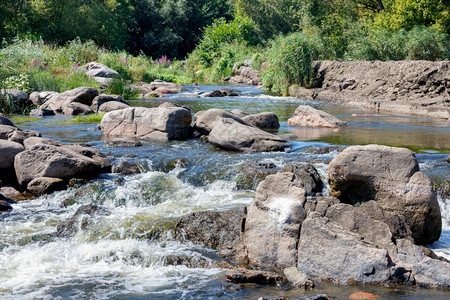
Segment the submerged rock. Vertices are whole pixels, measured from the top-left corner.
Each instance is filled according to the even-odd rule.
[[[232,282],[241,283],[248,283],[269,284],[275,284],[283,281],[283,277],[276,273],[265,271],[250,270],[241,268],[237,269],[227,270],[226,275],[227,279],[231,280]]]
[[[181,217],[176,226],[176,235],[178,239],[186,239],[196,243],[204,244],[212,248],[219,250],[221,256],[237,261],[242,260],[239,258],[243,255],[241,247],[241,232],[246,212],[242,209],[237,209],[233,210],[220,212],[212,211],[195,212]]]
[[[83,205],[79,207],[73,216],[69,219],[61,222],[57,225],[57,229],[56,236],[61,237],[70,237],[75,235],[80,229],[82,230],[86,229],[89,224],[89,216],[91,217],[96,214],[100,207],[90,204],[86,204],[88,205]]]
[[[112,173],[122,174],[123,175],[136,174],[141,172],[139,167],[138,164],[125,161],[122,161],[112,167]]]
[[[306,105],[299,105],[296,109],[292,117],[288,119],[288,125],[291,126],[321,127],[336,128],[346,126],[347,124],[346,122],[342,121],[334,116],[325,112]]]
[[[226,89],[218,89],[220,90],[215,90],[204,94],[203,97],[217,97],[234,96],[238,96],[237,92],[236,90]]]
[[[404,216],[412,232],[415,242],[421,244],[430,244],[439,239],[442,227],[441,214],[431,180],[427,176],[420,172],[416,158],[413,152],[407,149],[375,145],[355,146],[349,147],[335,157],[328,167],[328,180],[330,187],[330,194],[339,198],[342,202],[351,204],[362,203],[374,199],[383,210]]]
[[[106,136],[114,136],[138,138],[144,139],[165,141],[170,140],[181,140],[189,138],[191,134],[191,129],[190,124],[192,119],[190,111],[185,108],[173,106],[168,107],[164,107],[153,108],[135,107],[113,111],[105,114],[101,122],[101,126],[102,134]]]

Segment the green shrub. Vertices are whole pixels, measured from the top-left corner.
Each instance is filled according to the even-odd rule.
[[[98,59],[100,50],[96,44],[91,39],[85,42],[81,42],[80,38],[78,36],[77,38],[67,43],[65,47],[64,47],[68,57],[71,62],[76,63],[83,65],[89,62],[96,61]]]
[[[12,114],[18,114],[27,115],[35,106],[27,102],[23,101],[17,101],[19,102],[14,101],[14,97],[13,96],[9,94],[3,95],[0,94],[0,113],[7,114],[7,115]]]
[[[432,28],[428,28],[424,26],[416,26],[408,32],[405,46],[406,50],[406,59],[417,60],[439,60],[450,59],[450,40],[448,35]]]
[[[30,72],[29,77],[29,87],[31,91],[59,91],[58,83],[55,77],[47,70],[34,70]]]
[[[268,68],[262,71],[262,83],[265,88],[274,92],[282,94],[286,94],[289,86],[293,84],[299,84],[308,87],[312,85],[312,76],[313,74],[312,61],[319,56],[319,52],[316,41],[310,38],[305,34],[301,32],[297,32],[286,36],[281,36],[274,40],[267,53],[268,61]]]
[[[128,100],[132,99],[136,99],[139,93],[139,92],[131,87],[131,82],[128,80],[121,78],[114,78],[108,86],[107,85],[106,92],[108,94],[113,94],[122,96],[123,99]]]
[[[17,89],[27,93],[30,91],[29,86],[29,78],[27,74],[17,74],[19,75],[14,75],[7,78],[2,82],[2,87],[6,89]]]

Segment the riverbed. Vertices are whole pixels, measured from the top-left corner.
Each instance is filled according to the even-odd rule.
[[[10,299],[256,299],[261,296],[288,296],[294,299],[303,296],[305,292],[283,286],[234,285],[227,282],[224,275],[225,270],[217,267],[218,252],[199,245],[174,240],[173,229],[179,217],[193,211],[208,210],[223,210],[246,206],[253,200],[254,191],[236,189],[236,180],[240,165],[246,161],[270,162],[281,168],[286,163],[296,161],[313,163],[326,183],[327,164],[343,148],[349,145],[374,143],[409,148],[415,152],[422,172],[433,178],[450,178],[450,165],[444,160],[450,153],[450,123],[446,120],[378,113],[317,101],[306,101],[290,97],[269,96],[253,86],[225,86],[239,91],[240,97],[203,98],[200,93],[221,87],[214,85],[190,85],[185,92],[162,98],[128,101],[133,106],[156,107],[166,101],[174,102],[190,109],[192,113],[210,108],[241,109],[249,113],[274,112],[279,116],[281,127],[276,133],[289,139],[290,148],[283,153],[238,153],[221,151],[197,139],[164,143],[151,143],[143,141],[141,147],[117,147],[107,140],[103,140],[96,124],[70,123],[67,116],[53,116],[22,124],[18,127],[40,131],[43,136],[65,143],[84,143],[99,150],[115,162],[123,160],[138,163],[142,173],[133,175],[104,174],[99,178],[85,184],[35,199],[14,204],[11,212],[0,215],[0,298]],[[447,299],[450,295],[445,291],[407,288],[345,287],[322,283],[311,293],[323,293],[343,299],[358,290],[376,293],[383,299]],[[350,126],[339,131],[329,129],[288,127],[286,122],[299,104],[307,104],[326,111],[348,122]],[[101,206],[100,213],[91,218],[88,225],[71,238],[60,238],[52,236],[58,223],[71,217],[80,206],[89,203]],[[430,247],[438,254],[450,259],[450,198],[439,198],[443,219],[443,232],[440,240]],[[65,208],[60,205],[66,199],[73,199],[75,204]],[[187,161],[185,166],[173,162],[181,158]]]

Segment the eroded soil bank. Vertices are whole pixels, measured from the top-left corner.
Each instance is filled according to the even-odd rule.
[[[289,89],[289,94],[298,98],[322,100],[374,110],[378,112],[382,111],[445,119],[450,119],[450,61],[433,62],[429,61],[359,61],[351,62],[321,61],[314,63],[317,81],[316,88],[310,89],[294,86]]]

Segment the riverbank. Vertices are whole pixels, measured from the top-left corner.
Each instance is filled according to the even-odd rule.
[[[356,61],[352,62],[320,61],[313,63],[317,82],[316,88],[310,89],[294,86],[289,89],[289,95],[304,99],[313,99],[329,101],[349,106],[367,109],[378,112],[388,112],[444,119],[450,119],[450,61],[433,62],[429,61]]]

